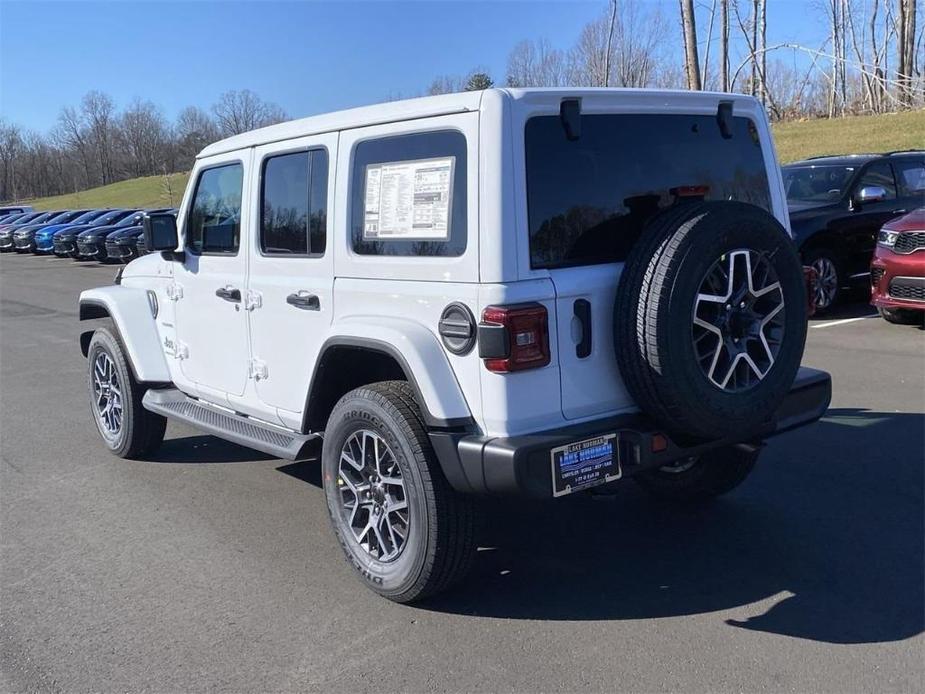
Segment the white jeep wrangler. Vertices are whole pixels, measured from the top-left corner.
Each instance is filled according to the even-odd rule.
[[[89,400],[96,425],[108,449],[124,458],[150,455],[162,441],[168,417],[287,460],[306,456],[320,437],[322,476],[332,525],[347,557],[370,589],[404,603],[437,593],[462,576],[474,552],[478,495],[517,494],[549,499],[630,477],[657,495],[680,500],[706,498],[731,490],[747,476],[766,437],[820,418],[831,398],[828,374],[799,367],[806,333],[806,295],[801,267],[789,235],[784,191],[766,118],[756,100],[738,95],[682,92],[570,90],[494,90],[409,100],[297,120],[232,137],[205,148],[197,160],[178,217],[154,213],[146,219],[145,244],[152,253],[128,264],[113,286],[85,291],[80,295],[81,348],[88,361]]]

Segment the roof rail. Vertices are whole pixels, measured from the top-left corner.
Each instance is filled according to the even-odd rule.
[[[883,153],[883,156],[889,156],[898,154],[911,153],[921,153],[925,154],[925,150],[921,149],[916,149],[908,149],[891,151]]]
[[[806,158],[802,160],[805,161],[826,158],[836,158],[859,157],[865,157],[884,156],[878,153],[851,153],[849,154],[831,154],[817,155]]]

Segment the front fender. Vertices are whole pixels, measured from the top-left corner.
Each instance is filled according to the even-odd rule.
[[[110,318],[113,322],[137,381],[167,383],[171,380],[146,290],[115,285],[83,291],[79,298],[79,317],[81,321],[103,318]],[[82,335],[93,330],[81,330]]]
[[[320,353],[337,344],[364,347],[381,351],[393,356],[402,368],[420,398],[420,405],[425,411],[431,423],[439,423],[444,426],[456,426],[472,424],[472,415],[445,352],[435,335],[419,323],[409,320],[376,316],[352,316],[336,322],[335,333],[325,341]]]

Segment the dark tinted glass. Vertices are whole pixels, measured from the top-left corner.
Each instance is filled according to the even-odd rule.
[[[326,150],[313,150],[311,164],[311,179],[309,193],[309,249],[312,254],[323,255],[326,247],[327,225],[327,218],[326,213],[328,189],[328,158]]]
[[[925,195],[925,161],[908,158],[904,159],[896,159],[893,163],[899,185],[900,193],[905,196]]]
[[[261,225],[260,243],[262,252],[266,254],[309,255],[323,255],[326,243],[327,155],[324,150],[313,150],[270,157],[265,161],[262,190]]]
[[[361,254],[417,256],[459,256],[465,251],[467,240],[467,194],[466,185],[467,177],[466,144],[465,136],[457,131],[438,131],[397,136],[361,142],[356,146],[351,181],[351,226],[354,251]],[[447,239],[372,240],[364,237],[364,209],[367,173],[367,167],[386,163],[443,158],[454,158],[450,194]]]
[[[874,162],[862,173],[861,178],[855,190],[858,192],[864,187],[869,186],[878,186],[883,188],[887,194],[887,199],[896,198],[896,186],[891,166],[888,162]]]
[[[528,215],[532,267],[539,268],[624,261],[648,221],[660,211],[692,196],[713,200],[738,200],[770,210],[770,195],[764,160],[755,126],[748,118],[733,118],[733,138],[723,139],[714,115],[605,115],[583,115],[581,137],[573,142],[567,139],[558,115],[535,117],[527,122],[525,132]]]
[[[186,246],[195,253],[236,254],[239,246],[243,167],[236,163],[208,169],[201,172],[186,226]]]
[[[100,217],[105,213],[100,210],[92,210],[79,215],[70,221],[75,224],[79,224],[89,222],[94,220]]]
[[[857,168],[837,165],[800,165],[784,167],[782,171],[787,199],[791,201],[814,202],[829,202],[839,200],[844,193],[845,189]]]

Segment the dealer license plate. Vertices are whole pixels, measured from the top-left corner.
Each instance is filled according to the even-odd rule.
[[[619,479],[623,475],[617,452],[617,434],[608,434],[551,449],[553,492],[554,497],[562,496],[583,489]]]

